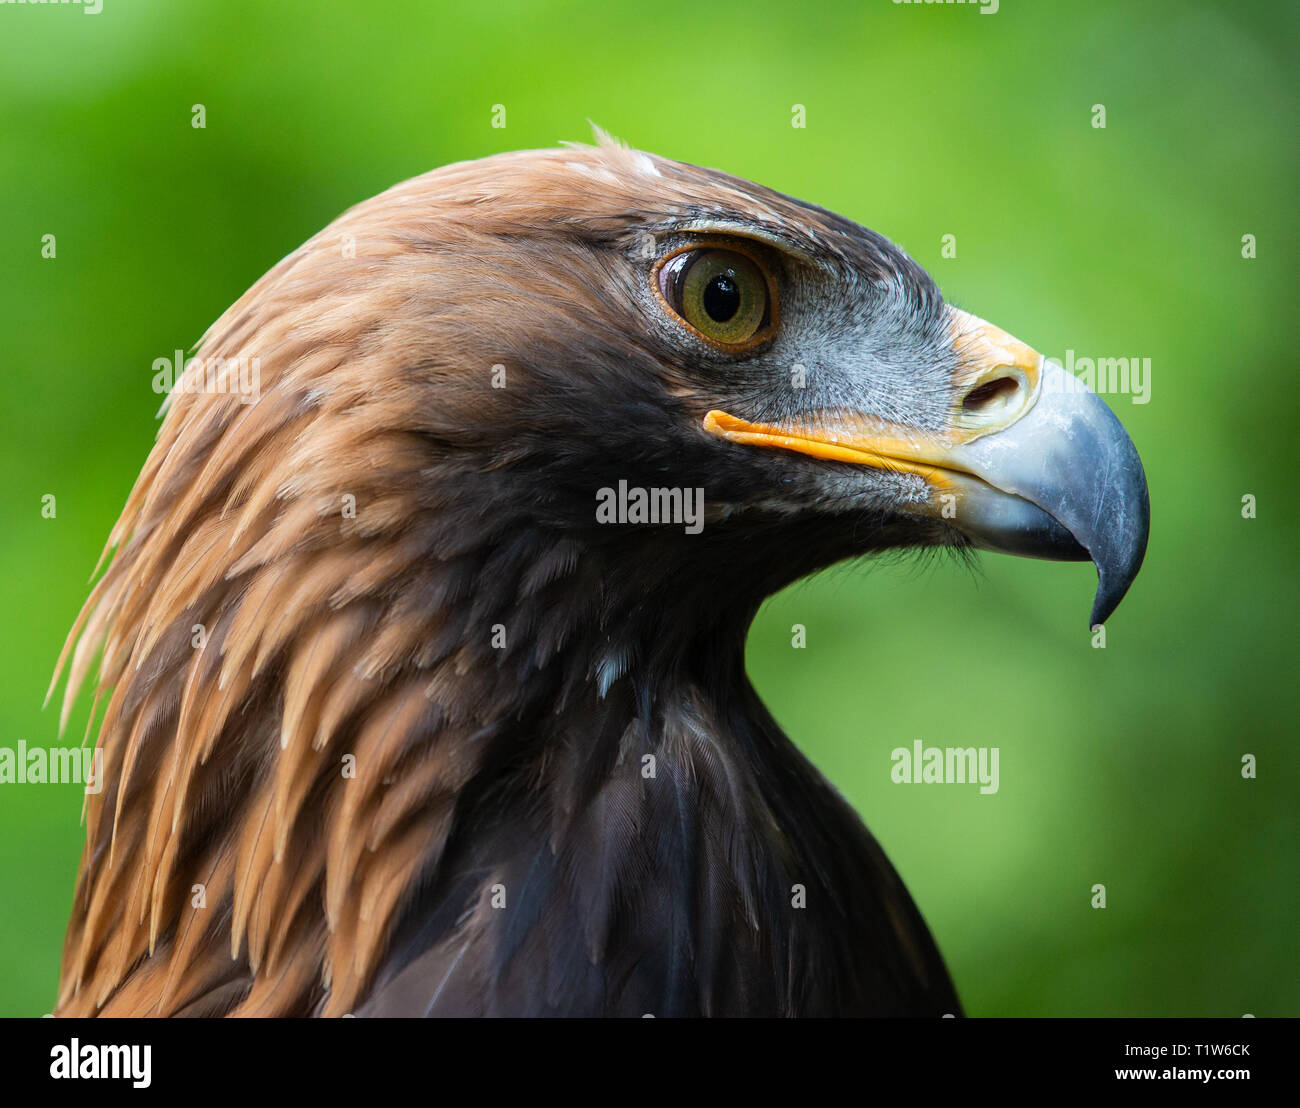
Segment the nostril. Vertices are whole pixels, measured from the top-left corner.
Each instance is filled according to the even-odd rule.
[[[1020,381],[1015,377],[1000,377],[980,384],[973,389],[963,398],[962,407],[965,412],[983,416],[992,416],[1004,411],[1014,400],[1019,391]]]

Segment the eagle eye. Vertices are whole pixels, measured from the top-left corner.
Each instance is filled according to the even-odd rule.
[[[766,336],[774,318],[774,299],[771,281],[756,259],[739,250],[710,247],[694,247],[677,252],[662,260],[656,271],[657,288],[663,300],[676,315],[702,337],[714,344],[730,348],[747,346]]]

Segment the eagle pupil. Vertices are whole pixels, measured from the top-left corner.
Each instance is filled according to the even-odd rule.
[[[712,278],[707,284],[703,293],[703,307],[711,319],[720,323],[730,320],[739,311],[741,295],[732,274],[724,273]]]

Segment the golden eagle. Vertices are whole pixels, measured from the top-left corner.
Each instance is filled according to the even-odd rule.
[[[270,270],[211,327],[170,398],[158,438],[107,545],[111,556],[67,642],[65,711],[96,660],[103,792],[88,799],[87,841],[64,953],[60,1015],[939,1015],[959,1010],[948,974],[916,907],[860,819],[778,728],[745,677],[742,644],[762,599],[800,577],[844,558],[910,547],[976,548],[1097,563],[1100,581],[1092,622],[1106,619],[1139,569],[1149,524],[1146,482],[1133,445],[1102,401],[1008,333],[946,304],[928,274],[886,238],[831,213],[751,183],[601,141],[597,146],[505,154],[420,175],[352,209]]]

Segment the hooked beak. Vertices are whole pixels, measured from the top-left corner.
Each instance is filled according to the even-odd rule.
[[[962,311],[950,309],[954,347],[959,357],[949,427],[941,432],[925,432],[856,413],[831,413],[812,423],[781,427],[750,423],[721,411],[709,411],[703,422],[705,431],[734,442],[792,450],[825,459],[919,474],[926,482],[929,499],[909,510],[954,525],[981,549],[1058,560],[1093,560],[1100,576],[1089,625],[1102,624],[1117,607],[1141,567],[1149,531],[1149,499],[1145,475],[1135,447],[1109,407],[1083,383],[1000,329]]]

